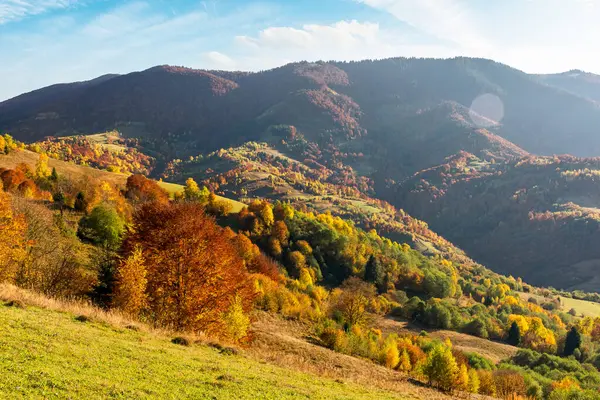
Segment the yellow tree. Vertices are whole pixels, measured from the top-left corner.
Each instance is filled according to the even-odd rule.
[[[146,274],[146,269],[141,249],[138,247],[124,260],[118,268],[116,276],[117,281],[114,299],[114,305],[130,315],[138,315],[146,304],[146,287],[147,283]]]
[[[468,391],[471,393],[477,394],[479,392],[480,384],[479,376],[476,370],[472,369],[469,369],[468,374]]]
[[[25,238],[26,228],[26,223],[23,215],[15,215],[12,210],[10,196],[2,191],[0,187],[0,282],[13,282],[18,265],[26,256],[26,242]]]
[[[246,337],[250,323],[250,319],[245,312],[242,297],[237,293],[234,297],[228,310],[223,314],[222,318],[225,328],[224,337],[233,342],[237,342]]]
[[[398,370],[405,372],[410,372],[412,368],[410,357],[406,349],[403,349],[400,355],[400,361],[398,365]]]
[[[459,390],[464,391],[468,391],[469,389],[469,375],[468,370],[466,365],[462,364],[459,368],[458,374],[457,375],[456,386]]]
[[[47,154],[45,153],[41,153],[37,162],[36,161],[35,176],[36,178],[43,179],[49,177],[51,174],[51,170],[49,169],[48,162],[49,158]]]
[[[388,338],[384,346],[383,353],[383,364],[388,368],[393,369],[397,367],[400,362],[400,356],[397,344],[395,338]]]

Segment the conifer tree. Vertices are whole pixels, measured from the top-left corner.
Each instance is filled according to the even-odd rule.
[[[564,348],[564,355],[569,356],[574,354],[575,350],[580,348],[582,341],[581,335],[574,325],[567,334],[566,336]]]
[[[521,334],[519,326],[516,321],[513,321],[509,330],[507,338],[507,343],[513,345],[513,346],[517,346],[520,344],[521,340]]]

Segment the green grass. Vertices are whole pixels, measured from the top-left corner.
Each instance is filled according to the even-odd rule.
[[[577,315],[581,315],[593,317],[600,317],[600,303],[582,300],[574,299],[566,297],[560,296],[560,301],[561,305],[560,310],[566,312],[574,308],[577,313]],[[531,297],[537,299],[540,305],[546,302],[550,302],[551,299],[542,296],[525,293],[519,293],[522,299],[526,301]]]
[[[170,343],[169,339],[152,334],[117,328],[100,323],[75,321],[74,315],[32,307],[24,309],[0,305],[0,398],[89,399],[109,398],[120,399],[332,399],[401,399],[399,394],[371,389],[353,384],[339,382],[269,365],[238,355],[224,355],[214,348],[201,345],[186,347]]]
[[[568,311],[572,308],[576,310],[578,315],[581,314],[592,317],[600,317],[600,303],[563,297],[561,295],[561,310]]]

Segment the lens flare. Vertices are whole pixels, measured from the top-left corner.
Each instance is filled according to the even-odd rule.
[[[504,105],[501,99],[494,94],[486,93],[475,98],[470,107],[469,114],[472,121],[477,126],[485,128],[491,127],[499,124],[504,116]]]

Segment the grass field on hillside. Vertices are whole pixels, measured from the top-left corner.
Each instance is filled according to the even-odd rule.
[[[561,297],[561,303],[563,311],[568,311],[572,308],[576,310],[578,314],[582,314],[586,316],[596,317],[600,317],[600,303],[597,303],[589,301],[574,299],[565,297]]]
[[[168,339],[153,334],[112,327],[102,323],[76,321],[75,315],[33,307],[22,308],[0,305],[0,371],[0,398],[54,398],[87,399],[95,398],[140,399],[146,398],[169,399],[349,399],[400,399],[405,397],[392,393],[322,378],[269,365],[238,355],[226,355],[211,347],[196,345],[186,347],[170,343]]]
[[[589,301],[581,300],[560,296],[561,310],[567,312],[572,309],[576,309],[577,315],[581,315],[593,317],[600,317],[600,303],[593,302]],[[526,301],[532,297],[536,299],[540,304],[551,301],[551,299],[541,296],[528,293],[519,293],[521,298]]]

